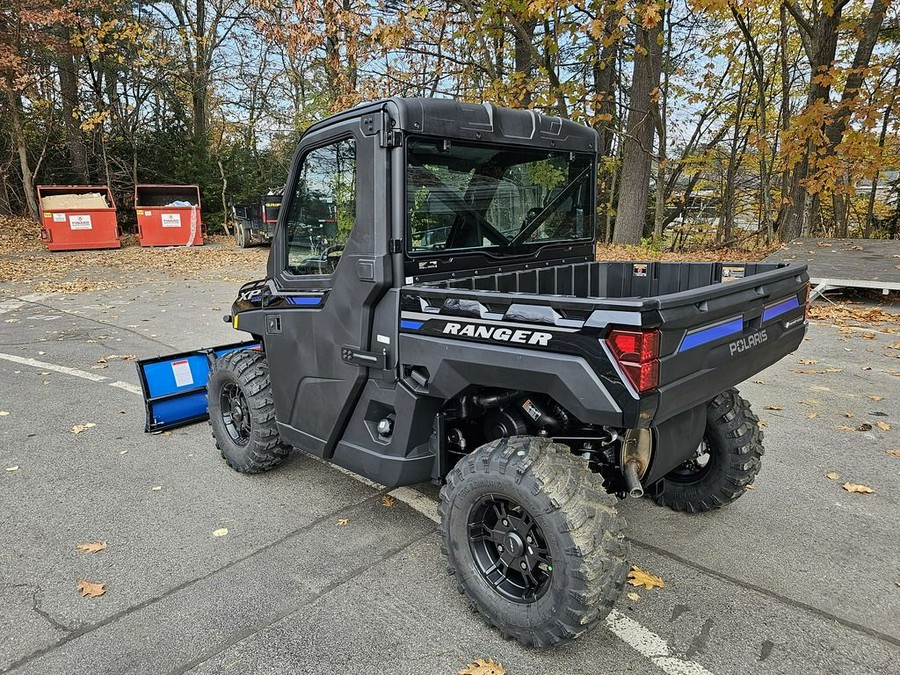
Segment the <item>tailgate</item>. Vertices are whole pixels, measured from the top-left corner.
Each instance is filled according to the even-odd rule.
[[[694,406],[704,403],[723,391],[749,378],[797,349],[803,339],[806,328],[806,306],[808,294],[808,275],[804,266],[791,266],[689,292],[660,297],[658,307],[661,323],[657,423]]]

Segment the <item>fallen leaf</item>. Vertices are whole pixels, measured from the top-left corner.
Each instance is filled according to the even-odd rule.
[[[109,547],[105,541],[96,541],[77,545],[77,549],[83,552],[92,553],[96,553],[107,549]]]
[[[766,421],[762,420],[758,420],[757,424],[759,428],[766,428],[768,425]]]
[[[83,424],[77,424],[72,427],[71,432],[75,434],[79,434],[88,429],[96,426],[96,424],[88,422]]]
[[[847,482],[841,486],[847,491],[853,493],[858,493],[867,494],[874,493],[873,489],[867,486]]]
[[[386,507],[392,507],[395,503],[395,498],[389,495],[384,495],[381,500],[382,505]]]
[[[661,588],[665,586],[664,582],[661,578],[656,576],[651,573],[647,572],[636,566],[632,566],[627,576],[627,583],[635,587],[642,586],[646,589],[651,589],[655,587]]]
[[[639,601],[641,597],[638,593],[632,592],[630,592],[626,594],[627,598],[632,601]]]
[[[813,419],[818,417],[818,416],[817,412],[813,411],[806,413],[805,416],[808,419]]]
[[[9,415],[11,414],[7,411],[0,410],[0,417]]]
[[[854,414],[853,413],[848,411],[843,415],[847,418],[853,418],[854,416]]]
[[[96,363],[99,364],[105,364],[107,363],[107,359],[100,357],[102,358],[97,359]]]
[[[744,486],[745,489],[750,490],[755,490],[756,488],[756,486],[752,484],[748,484]]]
[[[779,405],[768,405],[764,407],[767,410],[776,411],[780,411],[784,409],[783,406]]]
[[[832,471],[825,474],[825,477],[829,479],[830,480],[836,480],[840,479],[841,475],[839,472]]]
[[[800,359],[799,362],[802,365],[812,365],[818,363],[818,359]]]
[[[868,398],[873,401],[876,402],[882,401],[884,398],[883,396],[875,395],[868,395]]]
[[[863,432],[868,431],[872,429],[872,425],[868,423],[862,423],[854,430]]]
[[[151,491],[161,491],[162,487],[161,485],[150,487]]]
[[[871,371],[873,367],[869,366],[863,366],[861,369],[861,370],[866,371]]]
[[[123,450],[118,453],[121,455],[123,455],[128,453],[128,450]]]
[[[229,532],[227,528],[221,528],[214,530],[212,534],[213,537],[221,537],[226,536]]]
[[[763,385],[765,384],[765,381],[761,380],[753,380],[753,383]]]
[[[866,339],[874,340],[876,337],[875,333],[862,333],[862,337]]]
[[[854,428],[846,425],[838,425],[834,427],[834,428],[838,430],[845,431],[854,431]]]
[[[900,350],[900,342],[895,342],[888,346],[889,349]]]
[[[492,658],[485,659],[479,658],[472,663],[468,663],[463,670],[458,671],[458,675],[505,675],[507,671],[500,663],[494,662]]]
[[[19,470],[20,469],[19,465],[14,465],[9,467],[6,467],[5,471],[9,472],[15,472]]]
[[[349,524],[349,519],[338,519],[337,524],[337,526],[341,527],[346,526]]]
[[[92,369],[104,369],[108,367],[106,363],[99,363],[91,366]]]
[[[887,455],[888,454],[895,457],[900,458],[900,449],[890,449],[885,451]]]
[[[105,594],[105,583],[93,582],[81,579],[76,582],[76,587],[83,597],[89,597],[94,598],[99,597]]]
[[[875,427],[876,426],[883,431],[889,431],[891,428],[890,424],[883,422],[880,421],[875,423]]]

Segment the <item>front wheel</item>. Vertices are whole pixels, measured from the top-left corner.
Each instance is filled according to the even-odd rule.
[[[656,503],[677,511],[698,512],[718,509],[738,499],[754,480],[760,469],[763,452],[762,435],[758,419],[751,411],[749,402],[742,398],[733,387],[714,398],[707,406],[707,421],[703,440],[691,458],[664,477],[662,488],[654,498]]]
[[[216,444],[229,467],[243,473],[258,473],[272,469],[280,463],[289,452],[289,447],[282,444],[276,427],[274,403],[271,392],[268,364],[264,353],[251,350],[239,350],[227,354],[217,359],[212,366],[207,385],[209,419]]]
[[[544,648],[572,640],[606,618],[623,587],[628,568],[626,561],[627,546],[623,532],[624,523],[615,512],[616,499],[604,490],[601,477],[594,473],[565,446],[543,438],[513,437],[488,443],[461,460],[449,474],[441,491],[439,509],[442,546],[459,589],[487,622],[524,645]]]

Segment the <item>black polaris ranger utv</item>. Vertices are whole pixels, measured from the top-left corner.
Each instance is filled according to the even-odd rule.
[[[141,363],[150,430],[206,416],[206,403],[215,440],[229,466],[248,474],[272,469],[295,447],[391,487],[432,480],[440,485],[441,543],[461,591],[487,620],[524,644],[545,647],[574,638],[605,618],[623,585],[628,568],[622,518],[616,515],[616,499],[648,493],[658,503],[683,512],[716,509],[740,497],[760,469],[763,437],[748,404],[732,387],[798,348],[804,334],[808,279],[804,265],[595,261],[597,138],[592,128],[533,112],[438,100],[392,99],[356,107],[311,127],[298,145],[264,279],[242,287],[229,320],[255,342]],[[324,221],[334,229],[327,249],[317,245],[316,233]]]

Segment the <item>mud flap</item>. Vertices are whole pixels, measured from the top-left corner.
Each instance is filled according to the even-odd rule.
[[[212,363],[218,358],[234,351],[245,349],[260,349],[259,342],[247,342],[140,360],[136,363],[146,410],[145,432],[152,433],[202,421],[208,418],[206,385]]]

